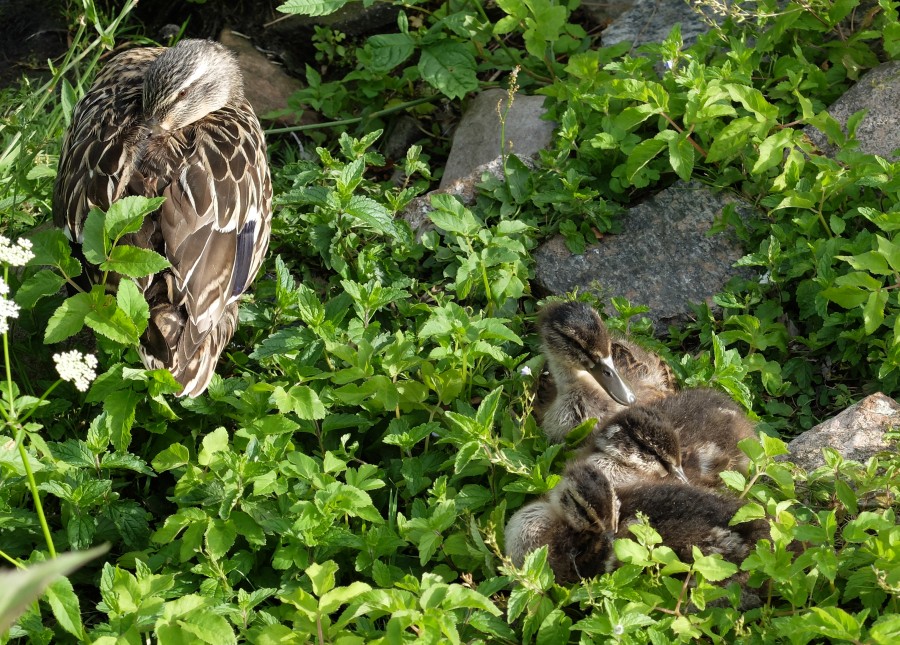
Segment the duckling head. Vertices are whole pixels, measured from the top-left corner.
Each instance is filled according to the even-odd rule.
[[[622,411],[609,420],[605,425],[595,430],[588,441],[588,449],[605,454],[614,461],[639,473],[661,478],[672,477],[684,483],[689,483],[682,466],[681,450],[678,432],[671,422],[657,410],[644,406],[636,406]]]
[[[553,302],[542,309],[538,323],[543,346],[551,371],[571,373],[586,372],[618,403],[625,406],[632,405],[636,400],[635,394],[619,373],[613,361],[611,338],[605,325],[595,310],[584,302]]]
[[[243,96],[242,76],[234,55],[223,45],[209,40],[189,39],[181,41],[176,45],[163,51],[150,65],[144,78],[143,93],[144,118],[153,135],[157,135],[183,128],[222,108],[227,104]]]
[[[550,504],[555,507],[569,525],[577,531],[596,534],[610,540],[618,529],[618,523],[620,503],[611,484],[601,469],[588,459],[580,459],[569,463],[560,482],[550,493]]]

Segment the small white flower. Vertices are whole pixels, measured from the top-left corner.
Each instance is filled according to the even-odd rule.
[[[675,61],[670,59],[670,60],[663,61],[666,68],[666,69],[671,70],[673,69],[675,65]]]
[[[624,627],[621,623],[617,623],[613,628],[613,635],[618,636],[624,634]]]
[[[7,295],[9,292],[9,287],[3,279],[4,278],[0,278],[0,295]]]
[[[32,246],[32,241],[20,237],[14,245],[7,237],[0,236],[0,262],[4,263],[10,266],[25,266],[27,262],[34,258],[34,254],[31,250]]]
[[[524,377],[529,376],[532,374],[532,370],[529,366],[525,365],[525,366],[521,367],[519,371],[520,375]]]
[[[56,364],[57,371],[63,380],[73,382],[76,388],[82,392],[87,390],[92,380],[96,378],[97,359],[94,355],[82,354],[78,349],[60,354],[54,354],[53,358]]]
[[[0,296],[0,334],[4,334],[8,332],[9,327],[8,318],[18,318],[19,306],[12,301]],[[0,294],[4,294],[8,292],[8,286],[0,279]]]

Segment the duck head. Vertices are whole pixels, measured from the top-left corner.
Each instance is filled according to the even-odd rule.
[[[600,317],[594,309],[584,302],[553,302],[545,306],[540,315],[538,324],[544,351],[551,367],[568,371],[586,371],[617,403],[627,406],[634,404],[637,398],[631,388],[621,376],[612,359],[611,340],[608,330]]]

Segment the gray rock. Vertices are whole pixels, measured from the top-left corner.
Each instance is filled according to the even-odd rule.
[[[900,61],[891,61],[874,68],[862,76],[859,81],[829,108],[828,112],[845,127],[850,115],[865,108],[868,112],[858,126],[856,134],[861,152],[878,155],[889,160],[897,160],[898,156],[892,153],[900,147],[900,129],[896,126],[900,118]],[[814,144],[830,157],[837,153],[837,148],[828,143],[826,136],[818,130],[809,126],[804,130]]]
[[[412,200],[400,214],[401,218],[408,222],[418,239],[424,233],[434,228],[428,214],[433,210],[431,204],[431,195],[442,193],[450,194],[456,196],[465,207],[472,207],[476,203],[477,191],[476,186],[483,181],[485,173],[496,179],[503,179],[502,157],[497,157],[489,162],[476,167],[467,175],[451,182],[445,187],[430,192]],[[522,161],[530,168],[534,168],[534,162],[528,159]]]
[[[477,167],[491,162],[501,156],[501,127],[498,111],[498,103],[502,102],[501,109],[505,109],[507,92],[500,89],[491,89],[482,92],[473,99],[456,129],[440,188],[446,188],[453,182],[461,178],[471,176]],[[524,159],[529,158],[548,146],[551,141],[555,123],[541,118],[545,111],[543,107],[544,97],[517,94],[506,118],[505,138],[507,143],[506,150]]]
[[[715,16],[708,7],[692,6],[684,0],[635,0],[633,6],[618,17],[601,34],[601,41],[604,46],[613,45],[623,41],[631,41],[634,47],[649,43],[658,43],[666,39],[675,23],[680,23],[682,36],[685,45],[689,45],[695,41],[698,36],[708,31],[709,26],[698,12],[702,10],[704,15],[711,19]],[[721,21],[722,17],[714,17]]]
[[[883,435],[885,431],[900,424],[900,403],[882,393],[875,393],[851,406],[836,416],[814,427],[798,436],[788,444],[790,460],[809,471],[824,465],[825,461],[822,455],[822,448],[828,446],[835,448],[845,459],[864,462],[877,453],[888,449],[889,445],[884,439]]]
[[[623,229],[619,235],[608,234],[598,243],[588,247],[582,255],[574,255],[567,248],[561,236],[554,237],[536,251],[535,288],[545,293],[562,294],[577,289],[599,292],[603,296],[621,296],[636,304],[649,305],[648,316],[655,322],[658,333],[664,331],[667,325],[684,319],[690,312],[689,304],[707,300],[720,291],[730,278],[742,272],[731,266],[746,253],[730,232],[707,235],[714,219],[733,198],[723,193],[715,194],[698,182],[680,182],[628,210],[623,219]],[[739,202],[738,211],[743,216],[751,216],[752,208]]]
[[[620,16],[631,8],[634,4],[633,0],[610,0],[606,2],[592,2],[582,3],[580,7],[589,17],[593,24],[602,27],[607,27]]]

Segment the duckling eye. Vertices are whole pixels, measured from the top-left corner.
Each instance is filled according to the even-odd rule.
[[[188,90],[189,89],[185,88],[181,90],[180,90],[177,95],[177,99],[182,99],[188,94]]]

